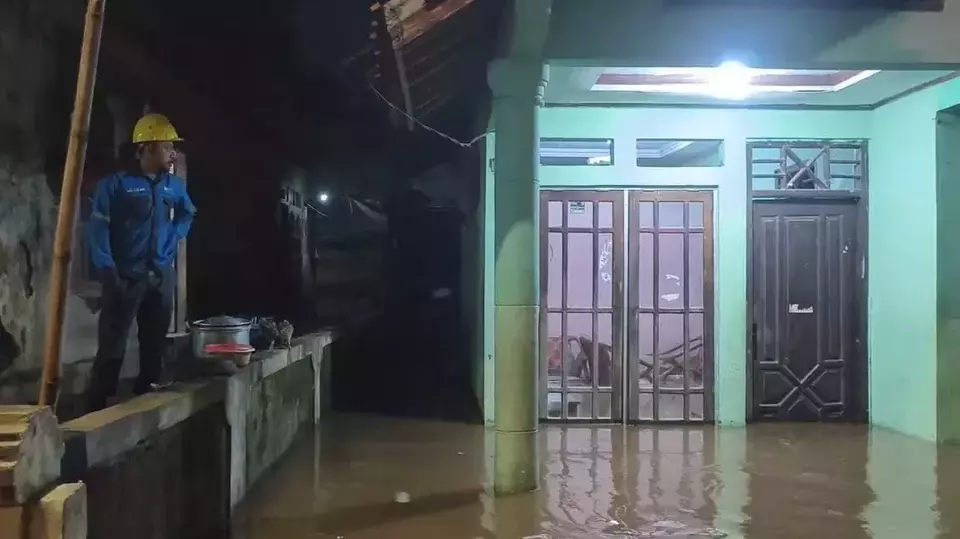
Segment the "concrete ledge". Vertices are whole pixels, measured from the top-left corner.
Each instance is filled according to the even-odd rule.
[[[17,494],[5,508],[0,503],[0,537],[28,537],[83,539],[88,532],[95,537],[216,537],[228,530],[232,509],[244,498],[257,480],[283,455],[303,430],[321,416],[328,398],[330,349],[335,334],[325,331],[295,339],[290,348],[257,353],[250,364],[229,375],[204,378],[139,397],[59,425],[49,408],[0,406],[0,490]],[[31,481],[14,481],[13,466],[31,473],[18,475]],[[67,480],[75,484],[59,486],[38,500],[44,491]]]
[[[308,358],[322,358],[324,349],[333,342],[335,335],[332,331],[324,331],[299,337],[293,340],[289,349],[281,349],[256,353],[253,357],[259,361],[253,362],[246,370],[251,370],[255,380],[263,379],[297,361]]]
[[[86,486],[81,483],[74,483],[60,485],[40,500],[39,511],[33,521],[31,537],[38,537],[44,539],[85,539],[87,535],[87,507]]]
[[[170,537],[196,533],[213,534],[228,526],[230,515],[260,477],[284,454],[303,430],[319,418],[327,400],[329,346],[334,340],[333,332],[320,332],[295,339],[290,348],[256,353],[251,363],[229,375],[201,379],[143,396],[62,424],[66,445],[61,480],[84,481],[90,493],[89,524],[93,536],[139,536],[161,530]]]
[[[296,338],[289,349],[280,349],[256,353],[250,364],[229,377],[210,378],[176,385],[161,392],[147,394],[61,424],[66,439],[67,451],[64,473],[70,476],[86,468],[107,463],[151,437],[175,426],[208,406],[221,402],[226,402],[228,420],[234,428],[243,426],[237,414],[245,411],[243,393],[251,387],[300,361],[311,360],[316,367],[320,366],[325,349],[333,340],[333,332],[323,332]],[[318,417],[323,408],[320,391],[315,391],[315,411]],[[314,369],[315,389],[319,390],[322,386],[318,369]]]
[[[217,379],[180,385],[165,391],[141,396],[97,412],[92,413],[60,425],[66,439],[66,453],[64,463],[64,474],[68,477],[73,477],[90,467],[106,464],[149,438],[175,426],[208,406],[224,400],[226,393],[226,381]]]
[[[0,537],[8,538],[51,539],[87,539],[87,502],[85,485],[81,483],[60,485],[39,500],[20,506],[0,507]]]

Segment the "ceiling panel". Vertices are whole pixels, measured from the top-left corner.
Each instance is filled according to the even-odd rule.
[[[551,66],[550,81],[545,94],[545,101],[550,104],[604,104],[615,103],[628,104],[748,106],[814,106],[853,107],[872,106],[887,99],[954,75],[952,71],[881,71],[858,80],[854,77],[857,72],[829,71],[786,71],[772,75],[764,75],[763,82],[773,88],[786,86],[807,89],[803,92],[774,91],[739,99],[721,99],[706,95],[688,95],[664,92],[610,91],[618,84],[638,83],[632,88],[649,88],[643,84],[656,82],[651,77],[651,70],[636,68],[585,68],[565,66]],[[672,79],[666,82],[685,82]],[[605,88],[601,92],[592,88]]]

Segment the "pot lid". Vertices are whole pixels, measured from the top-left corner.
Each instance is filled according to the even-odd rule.
[[[203,327],[233,327],[250,325],[250,321],[246,319],[228,316],[226,315],[219,315],[221,316],[216,316],[206,319],[194,321],[193,325]]]

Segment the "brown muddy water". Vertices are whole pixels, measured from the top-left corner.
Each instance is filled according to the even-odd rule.
[[[801,538],[845,539],[864,538],[931,539],[960,537],[960,447],[943,448],[888,432],[847,425],[758,425],[743,429],[639,427],[543,427],[540,433],[542,482],[540,491],[497,500],[485,493],[491,437],[478,426],[342,415],[305,437],[251,495],[235,525],[235,537],[243,539],[407,539],[546,538],[681,538],[720,537],[760,539]]]

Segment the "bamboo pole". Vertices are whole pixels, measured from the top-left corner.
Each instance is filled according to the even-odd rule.
[[[42,381],[39,399],[41,405],[53,405],[59,390],[62,338],[62,327],[65,316],[65,303],[70,272],[71,254],[78,197],[85,160],[88,138],[92,103],[98,62],[106,0],[89,0],[85,20],[74,106],[72,114],[70,136],[65,163],[54,243],[54,254],[50,285],[50,302],[46,332]]]

